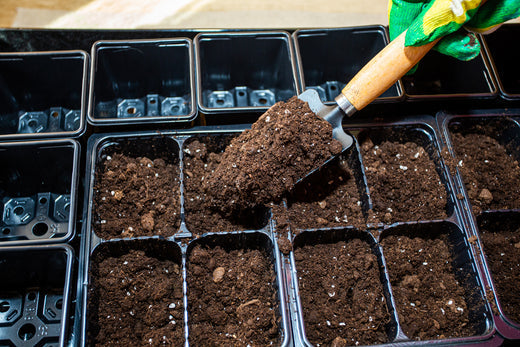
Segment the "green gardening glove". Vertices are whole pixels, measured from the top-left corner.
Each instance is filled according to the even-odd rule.
[[[484,1],[480,0],[389,0],[389,28],[391,41],[407,29],[405,41],[405,46],[420,46],[433,41],[440,37],[444,37],[433,48],[441,53],[466,61],[474,58],[480,54],[480,43],[473,32],[484,33],[488,31],[492,31],[494,27],[506,21],[520,16],[520,0],[489,0],[481,5]],[[461,29],[462,25],[467,30]]]

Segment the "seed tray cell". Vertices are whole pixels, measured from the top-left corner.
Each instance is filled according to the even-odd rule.
[[[469,243],[464,233],[456,224],[449,222],[431,222],[395,226],[385,230],[380,234],[379,240],[392,290],[393,300],[399,321],[402,338],[413,340],[430,341],[447,339],[446,342],[455,344],[488,340],[493,336],[494,324],[485,299],[482,283],[469,247]],[[409,319],[413,315],[417,315],[416,319]]]
[[[455,199],[451,192],[451,184],[440,157],[437,135],[431,124],[426,123],[394,125],[365,128],[360,128],[357,137],[361,151],[362,162],[366,173],[371,207],[375,213],[368,221],[369,225],[382,223],[388,225],[399,222],[406,222],[424,220],[436,220],[451,219],[455,217]],[[424,198],[424,192],[428,190],[428,198]]]
[[[291,228],[295,233],[300,230],[350,226],[364,227],[371,206],[364,171],[362,166],[357,141],[353,146],[343,153],[335,160],[329,163],[320,170],[296,186],[287,198],[286,211]]]
[[[92,167],[90,192],[93,206],[92,217],[93,229],[97,237],[108,239],[159,235],[165,237],[173,236],[180,227],[181,204],[180,185],[179,144],[172,137],[152,136],[143,136],[139,137],[122,135],[118,137],[105,137],[96,146],[95,150],[91,152]]]
[[[73,140],[49,140],[43,141],[0,143],[0,161],[2,165],[0,169],[0,202],[2,219],[0,221],[0,245],[6,245],[60,242],[68,240],[74,235],[75,225],[75,212],[77,196],[78,165],[80,148],[78,143]]]
[[[88,66],[89,60],[88,55],[81,51],[64,51],[62,52],[11,53],[0,53],[0,139],[15,139],[53,137],[74,137],[79,135],[84,131]]]
[[[9,247],[0,249],[0,276],[3,280],[0,284],[0,346],[32,346],[45,347],[64,345],[68,338],[68,312],[73,261],[74,257],[72,248],[66,245],[57,246]]]
[[[520,127],[514,118],[469,116],[439,118],[439,122],[444,128],[444,134],[447,138],[448,147],[454,156],[454,165],[460,174],[459,183],[464,191],[466,197],[465,201],[470,205],[472,211],[477,214],[483,211],[520,209],[519,199],[520,195],[520,168],[518,164],[520,153],[518,149],[520,145]]]
[[[269,219],[269,212],[267,207],[261,207],[238,213],[229,219],[223,218],[211,204],[204,188],[205,179],[219,163],[218,156],[222,154],[236,134],[200,134],[187,138],[182,144],[183,172],[183,205],[186,228],[193,235],[200,235],[207,232],[253,230],[263,229],[267,226]]]
[[[370,233],[349,228],[345,229],[306,231],[300,233],[293,239],[294,249],[290,257],[292,289],[289,293],[291,304],[291,316],[296,346],[310,346],[319,342],[328,344],[341,343],[351,345],[381,344],[395,341],[398,334],[398,325],[392,301],[388,278],[384,271],[384,265],[380,250],[374,238]],[[315,262],[323,267],[316,268],[311,264]],[[356,330],[369,332],[366,334],[357,332]],[[323,252],[328,252],[327,256],[323,256]],[[356,308],[360,308],[359,313]]]
[[[299,92],[297,80],[297,74],[293,57],[291,39],[288,33],[284,31],[276,32],[247,32],[200,33],[195,39],[195,45],[197,61],[197,84],[199,109],[205,114],[239,112],[264,112],[276,102],[286,100]]]
[[[191,40],[182,38],[177,39],[121,41],[101,41],[94,44],[92,48],[93,59],[92,64],[89,118],[90,122],[97,125],[178,122],[185,122],[193,120],[196,116],[194,81],[194,75]]]
[[[520,297],[517,290],[519,283],[519,275],[520,271],[518,261],[520,254],[520,248],[518,244],[520,240],[519,224],[520,220],[520,212],[485,212],[477,217],[478,235],[482,249],[482,261],[485,265],[485,273],[489,281],[489,287],[488,294],[496,321],[497,329],[502,335],[512,339],[520,339],[520,315],[518,310]]]
[[[120,240],[113,242],[102,242],[95,247],[85,263],[85,278],[89,283],[82,317],[83,333],[82,345],[105,344],[113,338],[131,343],[158,345],[163,344],[183,347],[185,338],[185,306],[183,296],[184,291],[181,248],[174,242],[149,238],[143,239]],[[124,329],[135,330],[135,335],[129,331],[125,332]],[[158,282],[151,283],[152,278]]]
[[[282,274],[279,259],[272,239],[264,233],[257,232],[210,234],[191,242],[188,246],[186,252],[188,323],[188,335],[198,336],[188,341],[194,346],[206,343],[247,345],[251,343],[263,345],[288,346],[291,340],[291,334],[288,327],[288,319],[281,278]],[[215,297],[209,300],[202,298],[209,293]],[[235,329],[227,325],[239,324]],[[249,333],[239,327],[248,327]],[[203,268],[207,261],[208,267]],[[222,309],[225,313],[219,314]]]
[[[301,29],[294,32],[293,37],[295,45],[295,52],[298,63],[302,90],[309,88],[317,90],[321,100],[327,104],[333,104],[334,99],[359,70],[389,42],[385,28],[381,26],[369,26],[365,27],[338,28],[332,29]],[[400,100],[403,95],[400,80],[374,101],[375,103],[382,102],[395,102]],[[324,52],[327,52],[327,63],[324,65]]]

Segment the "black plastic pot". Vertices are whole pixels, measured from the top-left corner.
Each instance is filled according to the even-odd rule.
[[[366,63],[384,48],[389,41],[385,26],[367,26],[363,27],[337,28],[331,29],[300,29],[293,33],[294,42],[300,77],[301,91],[310,88],[317,90],[323,102],[327,104],[332,104],[335,98],[343,88]],[[396,102],[402,99],[403,94],[401,82],[399,81],[374,101],[374,103],[387,102]]]
[[[96,125],[133,124],[148,124],[186,122],[192,121],[197,116],[195,100],[194,73],[192,50],[192,40],[185,38],[174,39],[121,41],[100,41],[95,43],[92,48],[92,65],[88,121]]]
[[[66,245],[55,245],[51,246],[11,247],[0,248],[0,275],[2,279],[0,286],[0,346],[64,346],[68,340],[68,317],[72,285],[71,280],[73,268],[74,254],[72,248]]]
[[[76,137],[84,131],[85,126],[86,92],[88,80],[88,71],[89,57],[84,51],[64,51],[62,52],[13,53],[0,53],[0,139],[20,139],[54,137]]]
[[[0,245],[9,245],[63,242],[69,240],[73,237],[75,230],[76,215],[78,172],[80,145],[74,140],[45,140],[22,142],[0,143],[0,191],[2,218],[0,222]]]
[[[239,112],[264,112],[276,102],[285,100],[299,93],[297,77],[290,36],[286,31],[266,31],[260,32],[237,31],[233,32],[203,33],[196,36],[195,43],[197,62],[197,83],[199,108],[204,114]]]
[[[444,100],[465,99],[482,100],[495,98],[497,94],[498,90],[489,64],[482,53],[474,59],[466,62],[441,54],[436,51],[432,50],[421,60],[415,73],[411,75],[406,75],[402,79],[406,95],[409,100]]]
[[[517,39],[520,32],[520,24],[509,24],[502,26],[492,33],[482,37],[483,46],[491,62],[502,97],[508,100],[516,100],[520,99],[520,71],[518,68],[518,62],[520,58],[520,52],[516,49],[512,49],[511,46]]]

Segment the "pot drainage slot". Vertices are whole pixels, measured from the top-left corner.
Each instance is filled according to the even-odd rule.
[[[318,86],[308,86],[307,89],[313,89],[317,91],[322,102],[333,101],[337,95],[341,92],[345,85],[343,82],[333,81],[328,81],[323,84]]]
[[[18,133],[39,133],[65,131],[73,131],[78,129],[80,125],[81,112],[78,110],[71,110],[60,107],[54,107],[44,111],[27,112],[21,111],[18,122]]]
[[[0,225],[0,240],[5,239],[13,240],[16,239],[29,239],[45,237],[53,237],[66,229],[68,224],[71,206],[71,196],[66,194],[61,195],[50,193],[40,193],[34,196],[11,198],[8,197],[4,198],[3,211],[2,219]]]
[[[117,117],[120,118],[152,117],[165,116],[178,116],[187,114],[189,111],[189,103],[182,97],[162,97],[156,94],[149,94],[145,98],[137,99],[129,99],[119,100],[117,108]]]
[[[207,98],[209,107],[214,108],[248,107],[268,107],[273,105],[276,101],[276,95],[273,91],[264,89],[260,90],[253,90],[247,87],[241,86],[228,91],[213,91],[208,94]]]
[[[33,198],[29,197],[23,197],[21,198],[13,198],[8,200],[4,205],[3,221],[5,225],[11,226],[14,225],[23,225],[27,224],[34,218],[35,212],[35,202]],[[6,229],[3,229],[4,233],[5,233]]]
[[[36,329],[34,325],[29,323],[25,323],[19,330],[18,335],[22,341],[27,341],[33,338],[36,333]]]

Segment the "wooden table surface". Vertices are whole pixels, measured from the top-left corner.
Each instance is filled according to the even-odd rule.
[[[38,0],[0,0],[0,27],[79,28],[281,28],[314,27],[338,27],[374,24],[387,24],[387,0],[214,0]]]

